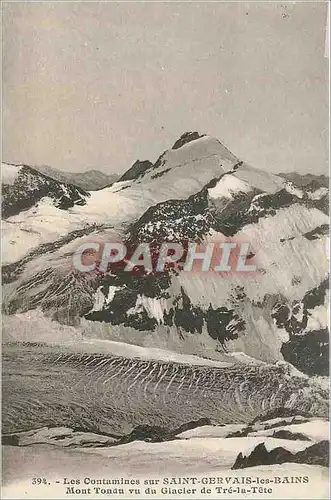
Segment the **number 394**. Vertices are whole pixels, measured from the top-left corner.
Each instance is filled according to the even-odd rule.
[[[48,484],[47,480],[45,479],[47,478],[33,478],[32,481],[32,485],[37,485]]]

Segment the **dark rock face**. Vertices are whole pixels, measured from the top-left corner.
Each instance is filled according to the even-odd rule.
[[[212,424],[209,418],[200,418],[200,419],[183,424],[180,427],[173,431],[174,434],[177,435],[187,431],[190,430],[197,428],[197,427],[208,426],[212,425]]]
[[[223,347],[224,347],[227,341],[233,339],[238,338],[238,334],[245,331],[245,322],[233,309],[229,309],[225,307],[214,309],[210,306],[205,315],[205,318],[209,335],[213,338],[218,340]]]
[[[129,434],[123,437],[119,440],[117,444],[123,444],[131,442],[136,440],[150,442],[161,442],[176,439],[176,436],[181,433],[204,425],[211,425],[211,421],[207,418],[201,418],[201,419],[183,424],[179,428],[172,430],[167,429],[163,427],[158,426],[142,425],[138,426]]]
[[[285,360],[289,362],[303,372],[310,375],[315,375],[328,376],[329,372],[329,363],[328,359],[329,351],[329,333],[327,329],[311,331],[301,336],[293,336],[290,341],[283,344],[281,350]]]
[[[307,327],[310,311],[319,306],[324,304],[326,295],[329,285],[328,278],[317,287],[307,292],[301,301],[296,301],[291,304],[278,302],[274,307],[272,312],[272,316],[278,328],[284,328],[288,333],[290,338],[288,342],[284,343],[281,349],[284,359],[292,364],[301,371],[309,375],[318,374],[318,375],[327,376],[329,372],[329,334],[327,329],[313,330],[302,334],[303,330]]]
[[[324,440],[311,446],[302,451],[301,451],[294,455],[293,461],[297,463],[304,463],[314,465],[319,465],[327,467],[329,466],[329,441]]]
[[[311,441],[308,437],[301,433],[295,433],[285,429],[281,429],[283,430],[274,431],[272,437],[281,439],[296,440],[307,441]]]
[[[312,289],[307,292],[301,301],[294,301],[291,305],[282,301],[277,302],[273,308],[272,312],[272,316],[278,328],[284,328],[290,336],[294,336],[299,333],[307,327],[309,315],[309,311],[316,307],[324,304],[326,292],[328,288],[328,281],[326,278],[319,286]]]
[[[2,445],[5,446],[19,446],[20,442],[19,436],[14,434],[10,434],[8,435],[3,435],[2,438]]]
[[[316,200],[313,202],[313,206],[318,209],[325,213],[325,214],[329,214],[329,196],[330,195],[326,194],[318,200]]]
[[[175,142],[172,148],[173,150],[178,149],[184,145],[190,142],[198,139],[202,137],[204,137],[204,135],[201,135],[197,132],[186,132]]]
[[[86,319],[93,321],[102,321],[117,325],[123,324],[137,329],[154,331],[158,325],[157,320],[148,316],[145,310],[132,311],[128,316],[127,312],[130,308],[134,309],[139,294],[152,298],[166,298],[168,294],[167,290],[170,285],[170,274],[161,275],[133,276],[124,272],[119,275],[108,277],[102,288],[103,294],[107,297],[110,281],[115,287],[117,283],[121,284],[116,292],[110,307],[97,311],[92,311],[85,315]],[[177,327],[193,334],[202,332],[203,325],[206,324],[209,335],[213,338],[218,340],[220,345],[225,349],[226,341],[238,338],[239,332],[244,332],[245,326],[244,320],[232,309],[225,307],[214,309],[210,306],[206,311],[200,307],[194,306],[182,287],[179,295],[173,298],[173,305],[169,310],[164,312],[164,325]]]
[[[123,437],[119,440],[117,444],[125,444],[136,440],[140,441],[151,442],[161,442],[171,440],[174,438],[171,432],[163,427],[157,426],[144,425],[140,425],[135,428],[131,433]]]
[[[328,224],[324,224],[304,234],[304,238],[305,237],[309,240],[314,240],[319,238],[319,236],[326,235],[329,233],[329,226]]]
[[[3,202],[2,203],[2,214],[4,219],[28,209],[38,203],[42,198],[47,197],[52,199],[55,206],[60,209],[66,210],[76,205],[86,205],[86,198],[90,196],[89,193],[76,186],[59,182],[43,174],[28,166],[22,166],[17,175],[13,184],[3,184],[2,189]]]
[[[132,166],[132,167],[123,174],[118,181],[118,182],[125,181],[134,180],[138,178],[143,175],[146,171],[153,167],[153,164],[149,161],[147,160],[143,161],[137,160]]]
[[[241,469],[254,466],[261,465],[269,465],[279,463],[290,462],[292,457],[292,453],[285,449],[280,447],[274,449],[269,452],[266,448],[264,443],[259,443],[254,449],[249,456],[245,456],[240,452],[236,459],[232,469]]]
[[[250,425],[243,429],[242,430],[231,433],[226,436],[228,438],[234,438],[247,437],[249,433],[254,432],[254,430],[253,426]]]
[[[232,468],[233,469],[241,469],[261,465],[265,465],[280,464],[288,462],[302,463],[314,465],[319,465],[328,467],[329,463],[329,442],[325,440],[311,446],[302,451],[294,454],[282,447],[277,447],[269,452],[266,448],[264,443],[259,443],[248,457],[244,456],[240,452]]]

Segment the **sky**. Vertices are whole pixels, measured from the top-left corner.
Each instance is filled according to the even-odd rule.
[[[136,159],[153,161],[185,131],[196,131],[218,137],[237,156],[254,166],[274,172],[289,171],[326,173],[328,162],[328,60],[325,56],[327,3],[159,3],[98,3],[26,2],[28,3],[3,3],[3,160],[14,163],[45,164],[67,171],[82,171],[93,168],[109,173],[122,172],[129,168]]]

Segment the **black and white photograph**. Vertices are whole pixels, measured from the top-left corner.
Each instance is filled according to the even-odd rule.
[[[328,2],[226,1],[3,1],[2,6],[2,152],[1,172],[2,242],[2,499],[240,500],[291,499],[321,500],[329,498],[329,9]]]

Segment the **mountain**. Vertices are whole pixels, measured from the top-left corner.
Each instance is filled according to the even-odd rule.
[[[163,153],[151,168],[142,173],[139,177],[127,181],[117,182],[111,186],[98,191],[90,192],[89,200],[85,206],[75,206],[66,213],[54,206],[50,207],[42,203],[35,209],[21,213],[13,220],[7,220],[3,262],[7,264],[13,264],[23,258],[28,258],[31,251],[39,253],[38,246],[52,243],[57,247],[74,239],[77,230],[82,237],[85,230],[88,234],[97,228],[101,230],[112,227],[115,232],[122,234],[128,224],[140,217],[148,208],[160,202],[170,199],[184,199],[198,191],[215,176],[219,175],[240,161],[219,142],[216,138],[204,137],[191,142],[176,150],[171,149]],[[34,233],[33,239],[26,236],[30,233]]]
[[[111,185],[118,180],[119,176],[118,174],[112,174],[108,175],[98,170],[93,169],[83,172],[65,172],[45,165],[40,166],[35,166],[34,169],[47,176],[58,181],[75,185],[76,186],[87,191],[95,191]]]
[[[148,170],[158,168],[158,162],[161,162],[163,155],[161,155],[158,161],[154,166],[149,160],[142,161],[138,160],[133,164],[131,168],[124,173],[118,180],[123,181],[135,180],[144,175]],[[186,132],[178,139],[172,147],[173,150],[178,149],[188,143],[205,136],[200,135],[196,132]],[[163,175],[164,171],[159,173]]]
[[[56,207],[63,210],[67,210],[75,205],[84,205],[89,195],[86,191],[74,185],[55,180],[26,165],[15,165],[6,163],[2,163],[1,167],[2,175],[2,214],[5,219],[11,216],[16,215],[25,210],[29,209],[46,197]]]
[[[55,180],[29,166],[2,163],[1,167],[2,175],[2,233],[3,242],[2,249],[2,262],[15,262],[28,252],[30,248],[34,248],[58,237],[67,235],[70,225],[69,221],[70,217],[69,212],[73,207],[84,206],[90,194],[79,187]]]
[[[29,240],[20,253],[5,252],[6,265],[3,270],[5,312],[10,315],[25,314],[35,309],[63,324],[72,325],[84,334],[85,338],[99,338],[164,349],[220,360],[229,355],[242,360],[245,356],[266,363],[273,363],[286,360],[308,375],[326,375],[328,368],[327,306],[328,302],[328,264],[326,254],[328,219],[325,208],[325,190],[297,185],[280,175],[273,175],[250,166],[231,153],[218,139],[187,132],[153,164],[149,162],[136,162],[121,179],[110,187],[91,193],[83,206],[74,205],[66,212],[53,205],[46,215],[40,208],[33,212],[20,214],[19,220],[10,217],[6,239],[12,246],[25,239],[26,231],[33,230],[36,234],[33,242]],[[119,266],[106,276],[93,272],[83,276],[72,268],[72,254],[78,246],[87,241],[113,241],[124,240],[128,247],[135,247],[143,241],[157,247],[162,241],[181,242],[219,242],[231,239],[249,242],[258,271],[255,275],[188,272],[176,268],[159,274],[142,275],[127,273]],[[60,219],[61,232],[49,232],[49,225]]]

